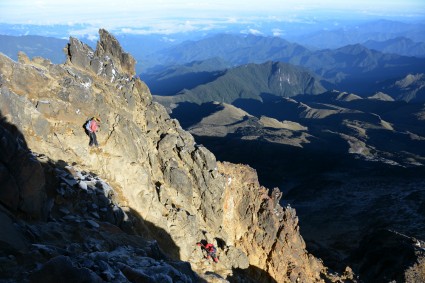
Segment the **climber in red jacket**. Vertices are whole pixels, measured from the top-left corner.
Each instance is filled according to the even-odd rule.
[[[211,257],[216,264],[218,262],[218,258],[216,254],[217,251],[214,245],[210,243],[206,243],[205,246],[203,243],[199,242],[197,244],[198,246],[202,246],[200,247],[207,252],[207,254],[206,258],[209,259]]]

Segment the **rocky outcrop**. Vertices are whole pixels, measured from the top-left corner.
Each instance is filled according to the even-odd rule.
[[[276,190],[269,197],[267,188],[260,187],[254,170],[243,166],[217,162],[213,154],[204,147],[196,144],[193,137],[182,129],[177,120],[171,119],[163,107],[153,102],[148,87],[134,75],[134,59],[123,51],[114,37],[101,29],[99,42],[95,51],[72,37],[66,49],[68,59],[64,65],[53,65],[49,61],[38,58],[31,60],[22,55],[18,63],[0,54],[0,110],[2,115],[21,132],[29,149],[45,155],[59,164],[78,164],[82,170],[101,177],[110,185],[94,183],[81,177],[59,177],[65,185],[61,185],[50,193],[44,186],[41,175],[36,184],[26,188],[25,182],[30,182],[24,167],[12,167],[22,173],[8,173],[2,168],[1,179],[8,183],[3,204],[8,204],[11,211],[19,211],[42,218],[44,211],[52,213],[57,209],[68,216],[61,217],[67,221],[62,228],[74,231],[68,222],[77,223],[78,229],[85,227],[89,240],[104,242],[89,252],[85,250],[78,259],[62,257],[65,253],[47,250],[51,255],[62,256],[57,258],[50,256],[44,268],[33,275],[42,277],[62,267],[72,273],[81,272],[90,279],[93,273],[74,268],[79,265],[94,271],[105,280],[113,281],[109,275],[102,276],[103,271],[118,277],[118,268],[130,281],[143,282],[165,273],[176,281],[173,270],[146,259],[137,264],[124,266],[117,262],[93,265],[83,262],[98,256],[105,262],[106,251],[109,259],[123,243],[117,243],[126,222],[121,207],[126,207],[137,220],[137,225],[131,222],[130,226],[138,227],[134,232],[147,239],[156,240],[160,248],[170,257],[169,266],[176,266],[171,261],[181,260],[190,262],[191,268],[208,281],[215,282],[225,279],[288,282],[320,282],[329,277],[323,264],[308,253],[299,232],[297,218],[293,209],[280,207],[278,203],[281,196]],[[92,186],[97,188],[82,202],[94,204],[81,210],[83,217],[95,217],[91,221],[74,216],[75,211],[67,206],[68,186],[82,194],[87,194]],[[88,148],[88,139],[82,127],[87,117],[100,116],[102,123],[98,138],[101,148]],[[205,260],[196,242],[204,239],[218,246],[220,262],[216,264]],[[114,202],[109,202],[109,195],[101,198],[105,203],[96,203],[91,198],[98,190],[109,191],[108,187],[114,187]],[[145,245],[146,250],[152,245],[138,238],[122,242],[137,255],[139,245]],[[53,238],[58,224],[51,219],[41,225],[40,232],[50,231]],[[143,271],[142,266],[156,265],[157,276]],[[103,238],[106,230],[118,231],[115,240]],[[39,163],[31,163],[31,153],[26,149],[27,163],[38,170]],[[2,162],[6,159],[10,160],[12,156],[1,154]],[[44,182],[52,188],[52,183],[48,177]],[[36,200],[34,207],[29,205],[34,196]],[[16,194],[20,196],[18,204]],[[148,256],[155,258],[155,253]]]
[[[50,196],[48,221],[29,222],[16,217],[0,205],[0,222],[2,229],[0,236],[0,281],[5,282],[147,282],[202,282],[201,278],[192,271],[188,263],[171,260],[161,251],[156,241],[149,241],[134,233],[138,228],[137,215],[128,208],[117,205],[115,190],[103,180],[91,174],[60,162],[56,163],[41,155],[32,155],[35,162],[42,168],[41,173],[48,182],[40,182],[40,178],[34,178],[33,183],[45,184],[50,190]],[[33,196],[23,196],[27,201]],[[2,153],[6,148],[0,147]]]
[[[98,41],[96,50],[94,51],[88,46],[77,39],[71,37],[67,48],[68,54],[68,60],[75,66],[77,66],[83,69],[90,69],[98,75],[102,76],[113,82],[119,74],[124,74],[131,78],[135,75],[135,67],[136,61],[130,54],[125,53],[117,40],[105,30],[101,29],[99,32],[100,40]]]
[[[232,227],[232,229],[225,229],[228,235],[229,243],[243,250],[248,256],[250,265],[255,266],[266,271],[268,275],[280,282],[315,282],[320,281],[320,275],[325,271],[322,262],[307,253],[305,249],[305,244],[299,232],[298,219],[294,209],[290,207],[283,208],[278,204],[282,194],[276,187],[270,196],[267,189],[259,185],[258,178],[255,170],[243,165],[236,165],[228,163],[219,164],[219,169],[226,177],[226,191],[224,201],[224,227]],[[250,277],[264,282],[266,278],[254,273]]]

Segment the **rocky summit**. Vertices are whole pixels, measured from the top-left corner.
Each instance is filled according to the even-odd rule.
[[[270,190],[260,185],[255,170],[244,165],[217,162],[215,156],[205,147],[197,144],[191,134],[183,130],[177,120],[171,119],[164,108],[153,101],[148,86],[135,76],[135,61],[131,55],[124,52],[117,40],[105,30],[100,30],[100,38],[95,51],[73,37],[65,48],[67,59],[64,64],[56,65],[43,58],[30,59],[21,52],[17,63],[0,53],[0,219],[2,230],[0,234],[0,281],[5,282],[307,282],[329,282],[356,281],[349,271],[343,276],[332,275],[321,261],[307,252],[299,230],[299,224],[294,208],[279,206],[282,195],[278,189]],[[100,117],[99,147],[88,147],[89,139],[83,128],[85,121],[92,116]],[[208,259],[196,243],[201,241],[213,243],[217,247],[218,263]]]

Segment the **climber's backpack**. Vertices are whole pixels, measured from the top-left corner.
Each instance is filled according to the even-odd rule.
[[[94,118],[90,118],[87,120],[86,121],[84,125],[84,127],[87,131],[91,131],[90,126],[91,126],[91,122],[93,119]]]

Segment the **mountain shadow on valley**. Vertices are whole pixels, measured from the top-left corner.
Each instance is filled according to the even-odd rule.
[[[230,162],[247,164],[256,169],[259,177],[260,183],[268,187],[280,187],[287,180],[301,180],[309,176],[319,175],[339,168],[352,162],[357,162],[356,160],[338,152],[344,149],[348,149],[346,144],[331,136],[333,141],[332,152],[328,151],[328,147],[322,141],[318,140],[321,145],[310,145],[306,144],[302,148],[289,145],[274,143],[263,140],[241,140],[239,134],[229,134],[225,137],[219,137],[195,136],[195,140],[207,147],[215,154],[217,160]]]
[[[361,240],[359,247],[350,258],[350,262],[352,262],[357,270],[360,277],[367,282],[420,282],[415,280],[413,281],[407,280],[404,271],[414,266],[417,262],[417,257],[416,253],[420,248],[415,248],[415,239],[388,229],[376,229]],[[425,274],[415,274],[414,276],[418,279]]]
[[[207,117],[220,110],[224,108],[222,105],[214,103],[206,103],[201,105],[194,103],[187,102],[183,102],[178,104],[178,106],[172,110],[172,117],[177,119],[182,127],[186,129],[193,125],[198,123],[205,117]]]

